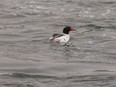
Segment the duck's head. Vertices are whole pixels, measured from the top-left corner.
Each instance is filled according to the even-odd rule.
[[[65,34],[69,34],[70,31],[75,31],[75,29],[69,26],[66,26],[63,30],[64,35]]]

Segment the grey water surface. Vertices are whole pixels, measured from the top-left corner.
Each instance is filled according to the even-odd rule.
[[[116,87],[116,0],[0,0],[0,87]],[[62,33],[62,29],[68,25],[74,27],[78,32],[70,32],[71,38],[68,44],[73,44],[68,46],[52,45],[48,40],[53,33],[59,32],[57,33]]]

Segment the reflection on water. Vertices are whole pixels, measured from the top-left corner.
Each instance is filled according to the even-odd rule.
[[[116,24],[115,16],[116,16],[115,8],[116,0],[88,0],[90,1],[81,0],[50,0],[0,0],[0,17],[1,21],[0,22],[0,60],[1,58],[0,65],[0,86],[5,87],[78,87],[109,87],[116,87],[116,73],[115,75],[116,69],[116,46],[115,48],[116,40],[116,36],[115,32]],[[48,40],[50,36],[54,33],[59,32],[57,33],[62,33],[62,28],[67,25],[74,27],[78,32],[70,32],[71,40],[67,46],[55,45],[51,44]]]

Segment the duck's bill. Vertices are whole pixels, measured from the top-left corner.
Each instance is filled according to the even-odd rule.
[[[76,31],[76,29],[72,28],[69,29],[72,31]]]

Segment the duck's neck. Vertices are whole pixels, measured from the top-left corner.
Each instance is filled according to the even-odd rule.
[[[68,34],[64,33],[62,34],[67,35],[69,35],[69,32]]]

